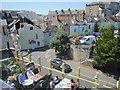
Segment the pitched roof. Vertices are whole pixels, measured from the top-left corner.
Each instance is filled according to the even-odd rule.
[[[120,22],[120,20],[114,17],[106,17],[106,20],[109,22]]]
[[[52,26],[47,26],[47,28],[43,31],[46,32],[57,32],[58,30],[57,26],[55,25],[50,25]]]
[[[84,10],[61,10],[57,11],[58,10],[54,11],[51,11],[47,14],[50,15],[56,15],[54,16],[59,15],[65,15],[68,14],[66,15],[71,14],[80,14],[84,13]]]

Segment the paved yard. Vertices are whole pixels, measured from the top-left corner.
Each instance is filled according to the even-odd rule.
[[[69,74],[76,75],[77,75],[77,68],[80,67],[81,77],[88,80],[95,81],[94,77],[96,74],[96,72],[99,72],[99,80],[101,84],[110,86],[115,88],[116,87],[116,83],[117,81],[111,77],[106,76],[105,74],[100,71],[97,70],[92,68],[92,67],[87,66],[83,65],[81,65],[79,61],[71,60],[64,60],[65,62],[69,64],[72,68],[73,69],[71,73]],[[32,60],[37,63],[37,60],[36,60],[40,55],[41,59],[41,64],[45,66],[49,66],[49,60],[55,58],[56,58],[56,57],[55,53],[53,49],[49,49],[40,51],[39,50],[37,51],[35,51],[31,53],[32,57]],[[55,73],[55,71],[53,75],[56,75],[59,73]],[[23,54],[25,55],[28,53],[24,52]],[[60,75],[58,75],[58,76],[62,76]]]

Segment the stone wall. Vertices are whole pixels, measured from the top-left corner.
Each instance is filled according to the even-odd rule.
[[[77,47],[73,45],[71,45],[71,50],[70,50],[72,54],[73,60],[82,61],[83,61],[87,58],[89,58],[90,54],[90,49],[88,48],[83,48],[80,46],[81,47]]]

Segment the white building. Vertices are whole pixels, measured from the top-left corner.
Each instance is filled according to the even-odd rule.
[[[50,42],[50,40],[54,37],[56,33],[58,28],[56,27],[58,26],[48,26],[44,32],[44,46],[48,46]]]
[[[31,49],[40,48],[38,47],[43,47],[44,45],[44,36],[43,32],[39,27],[31,25],[32,24],[22,23],[21,24],[22,28],[21,28],[17,31],[19,31],[19,37],[18,42],[20,43],[18,43],[21,50]]]
[[[38,48],[46,46],[48,46],[52,37],[56,34],[57,30],[57,27],[55,26],[48,26],[47,28],[43,29],[42,29],[39,27],[38,26],[26,23],[20,23],[20,27],[21,26],[19,30],[18,29],[19,33],[19,36],[18,43],[20,50],[25,50]]]
[[[84,32],[87,28],[91,33],[93,30],[94,26],[94,22],[90,22],[86,20],[82,23],[84,24],[78,25],[76,25],[70,26],[70,35],[73,34],[80,34],[84,33]]]
[[[86,29],[87,29],[91,32],[93,32],[94,26],[95,23],[93,22],[88,22],[87,25]]]
[[[117,28],[120,28],[120,20],[114,17],[105,17],[104,20],[100,20],[99,24],[99,28],[105,27],[109,27],[110,25],[114,25],[116,29]]]
[[[93,32],[95,23],[97,20],[98,24],[98,27],[101,28],[106,27],[106,28],[112,25],[116,26],[114,27],[116,28],[120,28],[120,20],[118,18],[112,17],[107,17],[101,18],[97,17],[99,18],[93,17],[88,17],[90,18],[86,18],[82,23],[83,24],[77,25],[71,25],[70,28],[70,35],[73,34],[80,34],[84,33],[84,29],[85,31],[86,29],[91,32]]]
[[[72,26],[70,26],[70,35],[73,34],[79,34],[80,28],[80,26],[76,25]]]

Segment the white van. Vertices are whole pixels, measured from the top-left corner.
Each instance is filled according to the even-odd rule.
[[[96,40],[95,36],[84,36],[80,41],[81,44],[90,44],[94,42],[96,42]]]

